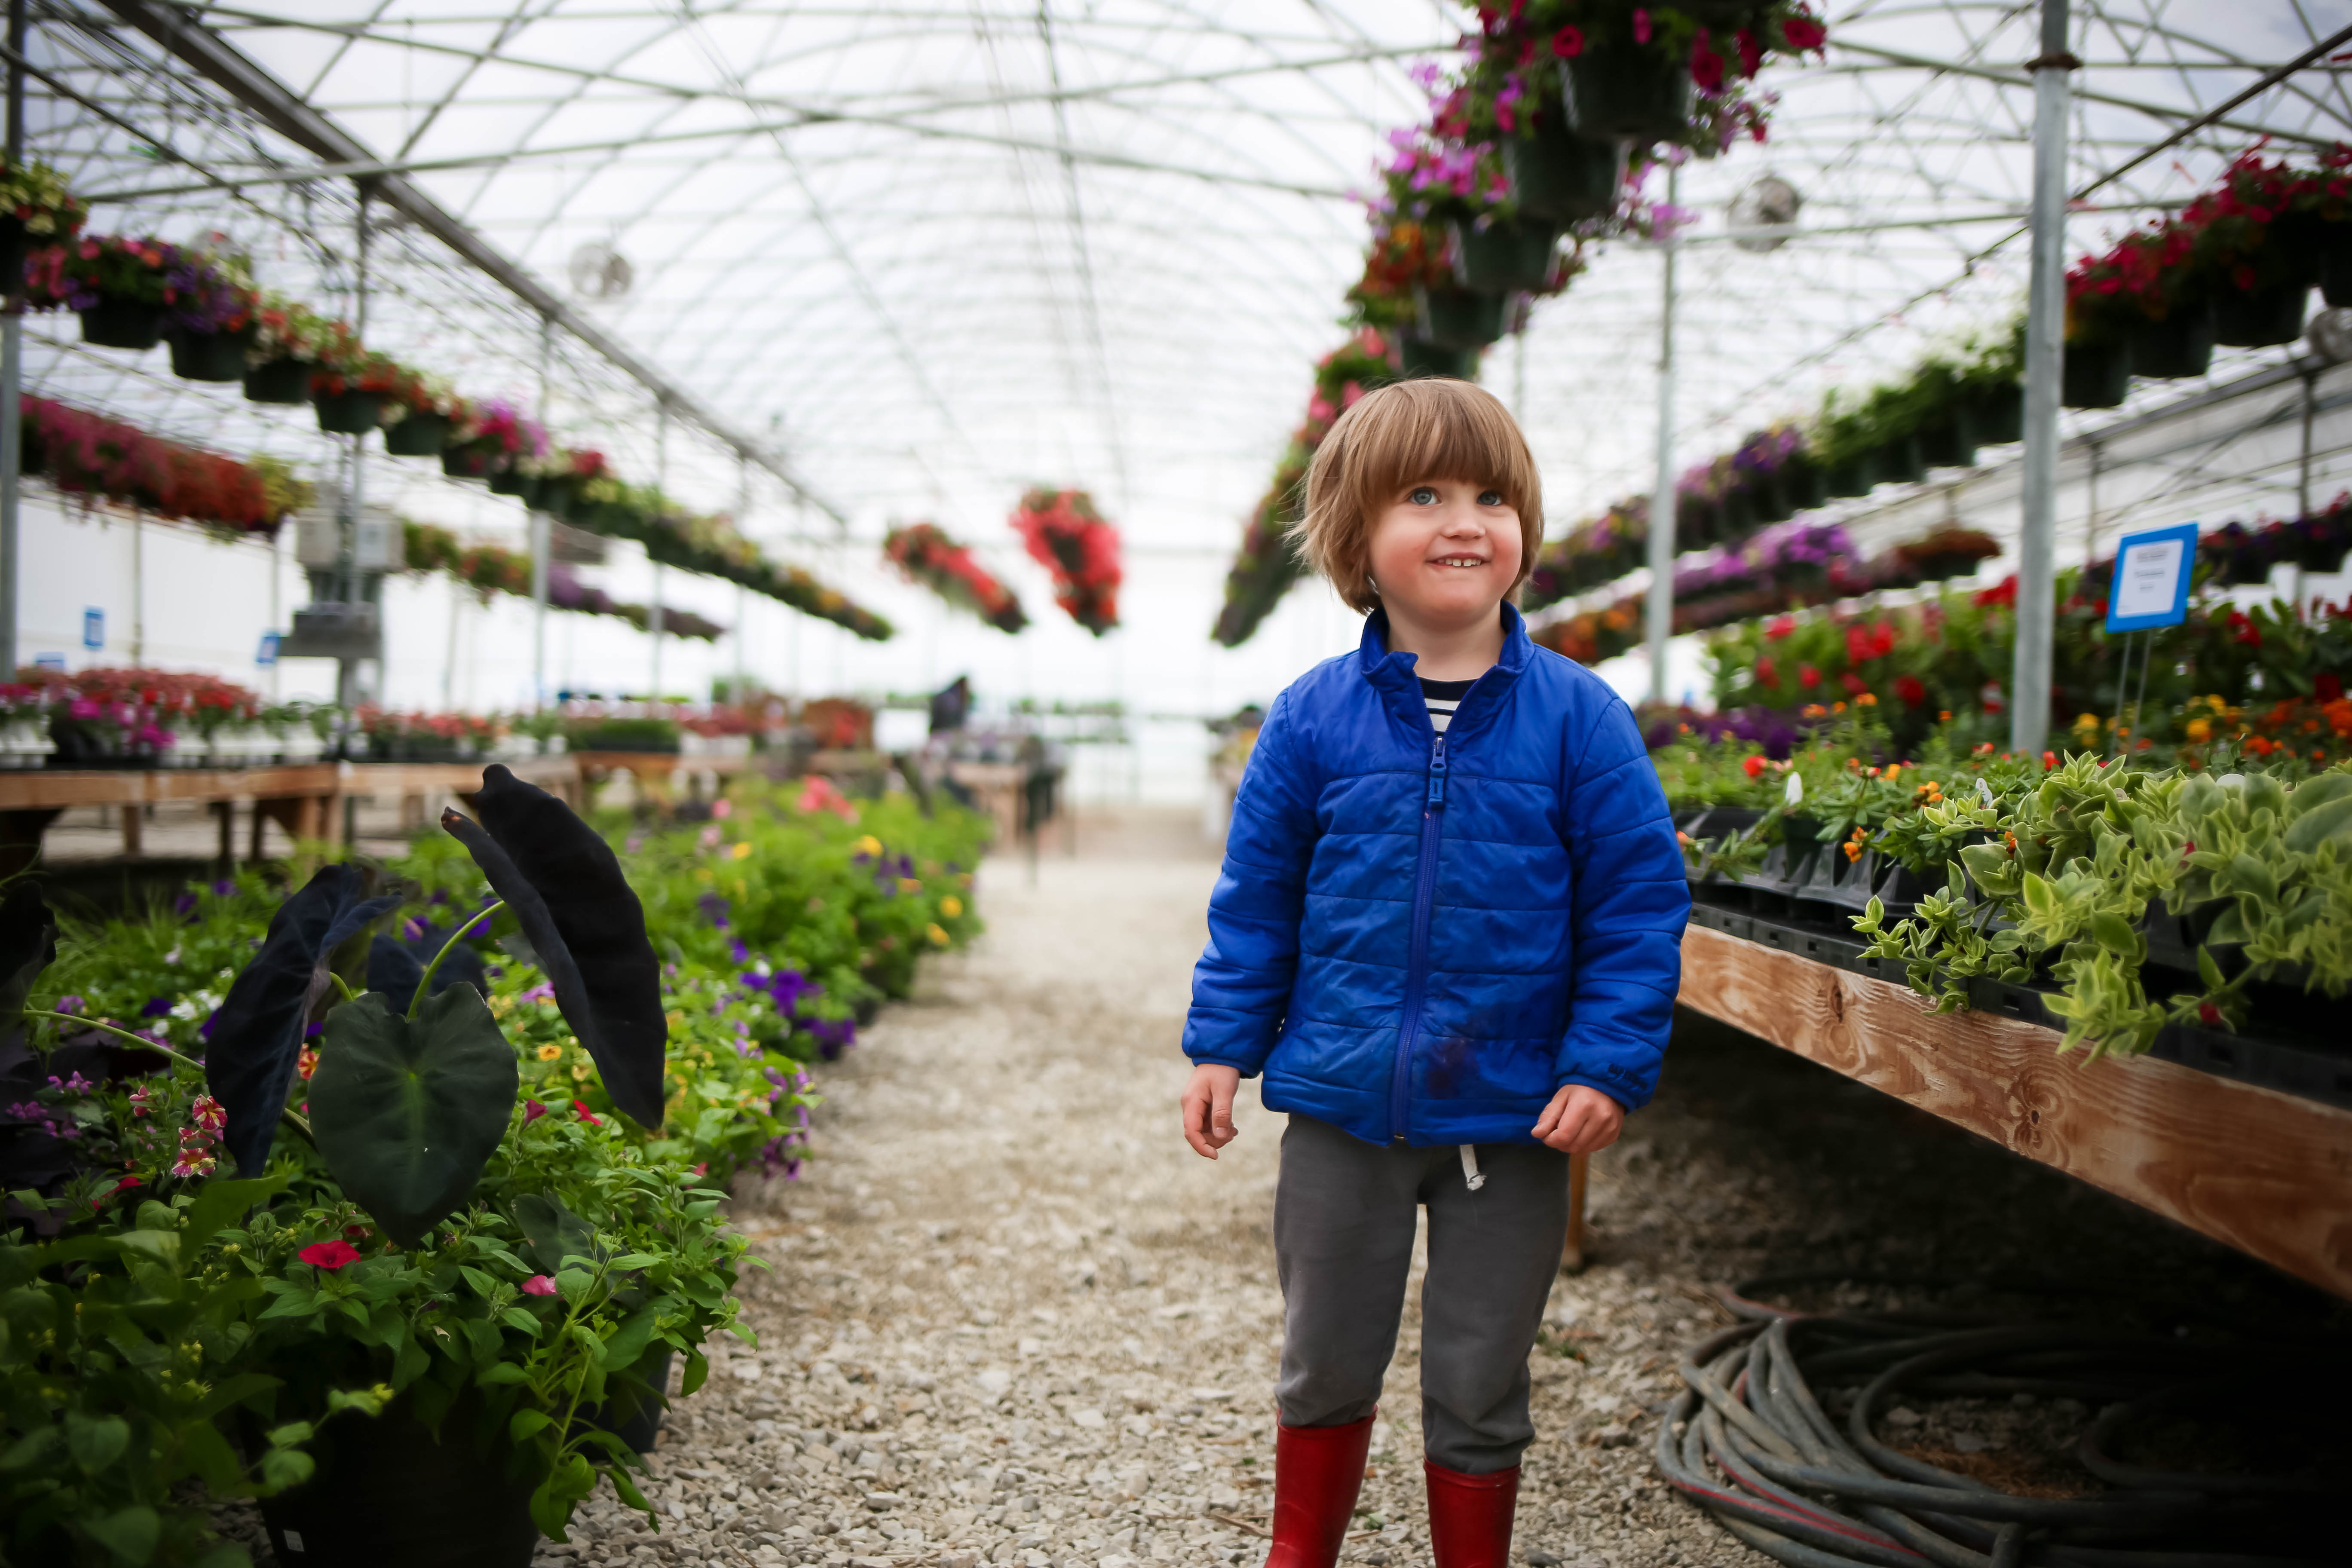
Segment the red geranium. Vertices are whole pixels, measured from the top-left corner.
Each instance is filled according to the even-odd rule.
[[[1914,676],[1906,674],[1898,676],[1895,683],[1895,689],[1898,698],[1907,705],[1916,706],[1924,702],[1928,695],[1923,683]]]

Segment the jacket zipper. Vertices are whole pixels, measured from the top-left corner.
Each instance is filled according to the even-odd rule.
[[[1404,1009],[1392,1073],[1390,1111],[1391,1142],[1402,1141],[1406,1134],[1412,1056],[1416,1040],[1426,975],[1427,946],[1445,787],[1444,734],[1433,735],[1422,825]]]

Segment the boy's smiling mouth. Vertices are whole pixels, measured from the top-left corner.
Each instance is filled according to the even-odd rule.
[[[1459,568],[1471,568],[1483,567],[1488,563],[1486,557],[1468,555],[1449,555],[1433,559],[1433,563],[1442,566]]]

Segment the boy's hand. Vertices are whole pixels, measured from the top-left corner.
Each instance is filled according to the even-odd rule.
[[[1195,1152],[1214,1161],[1219,1150],[1238,1136],[1233,1121],[1233,1106],[1240,1079],[1239,1069],[1230,1066],[1205,1063],[1196,1066],[1181,1099],[1184,1136]]]
[[[1559,1089],[1531,1131],[1534,1136],[1548,1147],[1573,1154],[1589,1154],[1605,1148],[1616,1141],[1622,1131],[1624,1110],[1608,1095],[1584,1085],[1568,1085]]]

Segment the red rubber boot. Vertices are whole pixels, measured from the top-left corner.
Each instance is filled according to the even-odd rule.
[[[1456,1472],[1424,1460],[1434,1568],[1507,1568],[1520,1471],[1517,1468],[1479,1476]]]
[[[1373,1416],[1350,1425],[1314,1427],[1277,1426],[1271,1548],[1265,1568],[1335,1568],[1363,1480]]]

